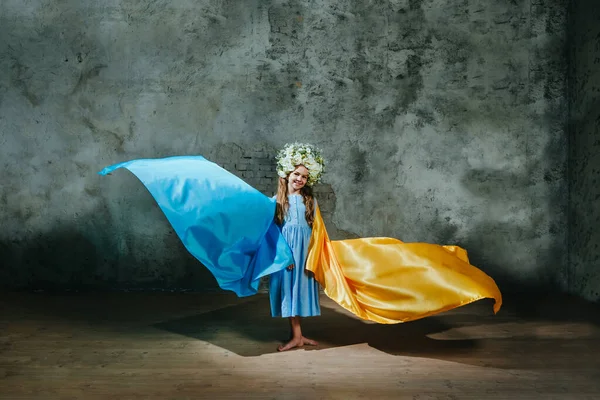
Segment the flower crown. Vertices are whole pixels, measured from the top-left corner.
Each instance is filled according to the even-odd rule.
[[[290,144],[286,144],[282,150],[280,150],[276,157],[277,163],[277,172],[280,177],[284,178],[299,165],[303,165],[309,170],[309,176],[307,182],[307,186],[312,186],[320,181],[324,168],[324,161],[321,154],[321,150],[309,144],[295,143]]]

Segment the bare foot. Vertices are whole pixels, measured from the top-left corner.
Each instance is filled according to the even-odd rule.
[[[318,345],[318,342],[314,340],[304,337],[302,337],[303,342],[305,345],[316,346]]]
[[[306,338],[302,336],[301,338],[293,338],[285,345],[280,345],[277,350],[282,352],[298,347],[301,347],[305,345],[317,346],[318,344],[319,343],[311,339]]]

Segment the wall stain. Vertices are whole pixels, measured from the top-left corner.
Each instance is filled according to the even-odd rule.
[[[26,98],[31,105],[35,107],[39,106],[41,101],[37,95],[31,91],[28,84],[28,80],[31,79],[32,74],[29,67],[22,64],[17,60],[14,60],[13,64],[11,67],[11,82],[14,87],[18,89],[21,94]]]
[[[101,70],[107,68],[108,66],[104,64],[100,64],[92,67],[86,70],[82,70],[80,74],[79,78],[75,86],[71,92],[72,95],[82,90],[82,87],[90,80],[99,76]]]

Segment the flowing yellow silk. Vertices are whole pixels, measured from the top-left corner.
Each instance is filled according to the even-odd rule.
[[[410,321],[436,314],[485,298],[495,299],[494,313],[498,312],[503,302],[499,288],[491,277],[469,263],[466,251],[458,246],[445,246],[423,243],[404,243],[394,238],[366,238],[330,241],[320,211],[317,205],[307,260],[306,269],[312,271],[328,297],[360,318],[378,323],[391,324]]]

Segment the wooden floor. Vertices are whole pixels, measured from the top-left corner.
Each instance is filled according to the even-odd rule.
[[[598,306],[572,299],[551,297],[534,299],[507,300],[504,308],[495,317],[491,311],[491,302],[483,301],[437,316],[410,323],[395,325],[368,324],[351,317],[323,296],[321,317],[304,320],[305,334],[321,342],[317,348],[278,353],[275,348],[287,335],[287,321],[269,317],[268,297],[262,295],[241,299],[229,294],[177,294],[161,293],[77,294],[1,293],[0,298],[0,399],[249,399],[258,398],[281,399],[486,399],[600,399],[600,311]]]

